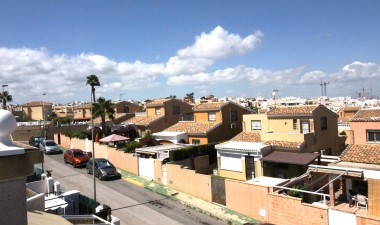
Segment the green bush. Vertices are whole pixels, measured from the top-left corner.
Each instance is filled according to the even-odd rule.
[[[124,149],[124,152],[127,153],[134,153],[136,148],[138,148],[142,147],[141,143],[135,141],[131,141],[131,142],[126,143],[126,145]]]
[[[178,161],[186,159],[193,157],[201,156],[205,155],[209,155],[209,163],[211,164],[216,162],[216,155],[215,143],[211,143],[211,144],[200,145],[192,146],[188,147],[188,148],[171,151],[169,153],[169,161]]]

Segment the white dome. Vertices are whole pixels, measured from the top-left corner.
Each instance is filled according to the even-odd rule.
[[[4,110],[0,109],[0,137],[5,136],[9,136],[15,129],[17,125],[15,118],[12,113],[6,110]]]

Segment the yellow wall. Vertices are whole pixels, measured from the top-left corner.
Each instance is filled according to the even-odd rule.
[[[245,167],[246,169],[245,163],[245,159],[243,159],[241,160],[242,166],[242,172],[233,171],[220,169],[220,157],[217,158],[218,166],[218,175],[222,177],[238,180],[242,180],[245,181],[246,179],[246,174]]]
[[[189,142],[189,144],[192,144],[193,139],[197,139],[200,140],[200,145],[207,144],[208,144],[208,138],[206,137],[194,136],[190,135],[188,136]]]
[[[257,120],[261,121],[262,132],[268,132],[269,130],[267,115],[265,114],[247,114],[243,115],[243,126],[244,126],[243,130],[246,132],[255,132],[252,130],[252,126],[251,121],[253,120]]]
[[[221,113],[220,111],[208,111],[206,112],[195,112],[194,115],[194,121],[197,122],[218,122],[216,123],[222,122],[222,118]],[[208,118],[208,113],[211,112],[215,112],[216,116],[216,121],[209,121]]]

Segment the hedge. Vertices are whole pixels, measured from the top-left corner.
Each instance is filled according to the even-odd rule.
[[[217,154],[217,150],[216,152],[215,145],[219,143],[209,143],[211,144],[199,145],[191,146],[187,148],[177,150],[169,151],[169,161],[178,161],[186,159],[193,157],[201,156],[205,155],[209,155],[209,163],[211,164],[216,162]]]

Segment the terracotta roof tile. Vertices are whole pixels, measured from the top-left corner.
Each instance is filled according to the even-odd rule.
[[[165,102],[170,100],[172,99],[155,99],[157,100],[153,100],[146,104],[147,107],[156,106],[163,105],[164,103]]]
[[[177,132],[196,133],[207,133],[207,131],[222,123],[212,122],[179,122],[170,127],[163,131]]]
[[[359,111],[355,114],[355,115],[351,120],[351,122],[375,122],[380,121],[380,109],[363,109]]]
[[[213,102],[209,103],[203,103],[195,105],[194,110],[194,111],[198,111],[213,110],[220,110],[220,107],[225,104],[228,104],[225,102]]]
[[[126,124],[146,125],[148,125],[152,122],[159,119],[163,118],[165,116],[154,115],[156,116],[136,116],[129,119],[124,122]]]
[[[343,111],[347,112],[358,111],[361,109],[361,106],[345,106],[347,107],[343,107],[339,109],[339,111]]]
[[[280,141],[275,140],[267,141],[263,141],[261,140],[261,136],[259,132],[242,132],[240,133],[232,139],[232,141],[251,142],[261,142],[267,145],[271,145],[276,147],[295,148],[299,148],[302,144],[302,142],[298,142]]]
[[[271,110],[266,114],[270,115],[283,115],[302,114],[311,114],[313,110],[314,110],[319,106],[317,105],[312,105],[308,106],[293,106],[281,107],[277,107]]]
[[[380,165],[380,144],[367,145],[353,144],[355,145],[351,145],[342,153],[341,157],[341,161],[349,162],[362,163],[372,164],[376,164]]]

